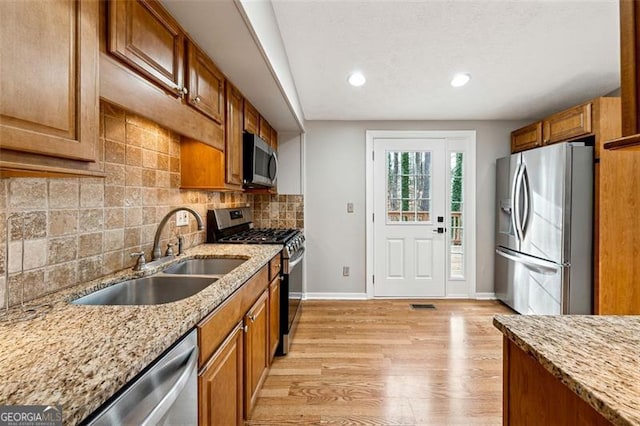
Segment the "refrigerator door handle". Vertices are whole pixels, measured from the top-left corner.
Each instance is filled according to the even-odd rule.
[[[502,248],[498,248],[494,251],[499,255],[515,262],[520,263],[532,271],[547,275],[552,275],[556,274],[558,270],[562,268],[563,265],[558,265],[551,262],[525,257],[517,253],[506,250]]]
[[[516,232],[516,237],[519,242],[523,242],[523,235],[521,219],[522,213],[520,207],[521,201],[520,196],[521,198],[522,189],[521,191],[522,183],[523,170],[524,166],[523,163],[520,163],[517,169],[515,174],[514,181],[512,196],[513,203],[514,205],[512,218],[514,227]]]
[[[520,227],[521,231],[522,239],[524,240],[527,231],[530,209],[531,205],[529,196],[530,190],[527,169],[526,164],[523,163],[522,167],[521,180],[521,191],[523,195],[524,206],[522,214],[521,223]]]

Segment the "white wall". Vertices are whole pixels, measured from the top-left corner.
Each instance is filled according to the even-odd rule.
[[[493,293],[495,159],[510,154],[510,132],[527,123],[510,121],[307,121],[305,125],[305,221],[307,256],[307,293],[365,293],[365,130],[475,130],[477,147],[476,169],[477,207],[477,264],[476,287],[478,293]],[[355,212],[349,215],[346,210],[346,202],[354,202]],[[351,273],[349,277],[342,277],[342,266],[350,266]]]
[[[283,132],[278,135],[278,152],[279,170],[277,184],[278,194],[284,194],[299,195],[303,194],[304,183],[303,160],[303,141],[304,135],[291,132]]]

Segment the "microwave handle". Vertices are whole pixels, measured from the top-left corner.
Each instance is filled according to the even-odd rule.
[[[273,161],[275,161],[275,165],[276,171],[274,176],[271,180],[273,181],[271,182],[275,182],[277,179],[279,171],[279,165],[276,152],[275,151],[271,153],[271,158],[272,156]],[[270,176],[269,176],[270,178],[272,177]]]

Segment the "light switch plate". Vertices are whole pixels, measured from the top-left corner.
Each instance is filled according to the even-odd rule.
[[[188,212],[186,211],[178,211],[176,214],[176,226],[187,226],[189,223]]]
[[[352,202],[348,202],[347,205],[347,213],[354,213],[354,203]]]
[[[345,277],[350,275],[350,270],[349,266],[343,266],[343,276],[345,276]]]

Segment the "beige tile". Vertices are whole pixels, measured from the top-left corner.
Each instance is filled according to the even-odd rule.
[[[50,239],[48,243],[48,264],[50,265],[75,260],[77,256],[78,244],[78,240],[76,236],[72,236],[70,237],[66,237]]]
[[[49,236],[52,237],[73,234],[77,232],[78,228],[78,210],[53,210],[49,212]]]
[[[126,164],[130,166],[138,166],[138,167],[142,165],[142,150],[136,146],[128,145],[126,147]]]
[[[125,205],[125,186],[106,186],[104,189],[104,207],[121,207]]]
[[[157,203],[157,189],[155,188],[143,188],[141,189],[143,200],[143,205],[146,206],[155,206]]]
[[[47,180],[36,178],[11,178],[9,185],[9,207],[14,210],[22,210],[47,209]]]
[[[152,244],[153,242],[157,227],[154,223],[150,225],[143,225],[141,228],[141,244],[143,245],[148,244]]]
[[[5,305],[6,285],[4,274],[0,277],[0,301],[2,304],[2,306],[0,306],[0,309],[4,309]]]
[[[157,191],[157,205],[167,205],[171,204],[171,200],[172,200],[171,196],[172,190],[167,189],[163,188],[158,188]]]
[[[105,171],[106,175],[105,180],[105,186],[125,186],[125,165],[119,164],[105,163]]]
[[[82,209],[79,213],[79,232],[84,233],[97,231],[101,231],[104,226],[104,213],[103,209]]]
[[[8,264],[7,268],[9,273],[14,273],[19,272],[23,270],[23,256],[22,258],[23,250],[23,246],[22,241],[15,241],[9,243],[8,260],[7,258]]]
[[[80,186],[80,207],[102,207],[104,203],[104,183],[97,184],[95,183],[86,183],[82,182]]]
[[[125,212],[124,208],[106,208],[105,211],[105,228],[110,229],[123,228],[125,225]]]
[[[145,169],[146,168],[156,169],[158,164],[158,153],[154,151],[143,149],[142,152],[142,165]]]
[[[152,224],[156,223],[156,208],[154,207],[143,207],[143,216],[142,221],[144,225]]]
[[[163,188],[170,188],[170,178],[171,176],[169,172],[163,171],[156,171],[156,177],[155,184],[156,182],[156,187]]]
[[[167,132],[163,129],[159,129],[158,133],[157,146],[157,151],[166,154],[170,153],[169,152],[170,136],[165,133]]]
[[[174,136],[169,143],[169,154],[173,157],[180,157],[180,140],[179,136]]]
[[[103,244],[102,251],[104,252],[118,250],[122,250],[124,247],[124,229],[117,229],[113,230],[105,231],[103,237]]]
[[[121,250],[105,253],[103,255],[104,260],[102,272],[103,275],[107,275],[123,269],[124,268],[123,255],[123,251]]]
[[[125,123],[123,118],[116,118],[108,116],[104,116],[105,138],[109,140],[121,142],[125,142]]]
[[[125,118],[125,111],[122,109],[114,105],[105,102],[101,102],[100,105],[101,113],[106,116],[117,118],[124,122]]]
[[[24,243],[24,270],[29,270],[39,268],[45,266],[47,263],[47,255],[48,243],[47,239],[39,239],[37,240],[26,240]]]
[[[169,171],[169,156],[161,154],[157,154],[157,169],[163,171]]]
[[[180,175],[179,173],[171,173],[170,184],[172,189],[173,188],[179,188],[181,184],[181,180]]]
[[[25,212],[18,217],[14,217],[9,220],[11,240],[26,239],[37,239],[46,237],[47,233],[47,215],[46,211],[35,211],[31,212]]]
[[[102,276],[103,255],[98,255],[100,256],[96,256],[82,259],[78,261],[78,277],[80,282],[84,282],[92,280]]]
[[[125,209],[125,226],[128,227],[138,226],[142,225],[142,217],[143,219],[142,211],[142,207],[130,207]]]
[[[180,173],[180,159],[172,156],[171,158],[170,156],[170,162],[169,171],[173,173]]]
[[[24,287],[24,301],[27,302],[47,293],[47,289],[44,278],[44,268],[13,275],[9,277],[9,286],[10,305],[16,305],[20,303],[22,299],[22,290]]]
[[[142,186],[147,187],[155,187],[156,185],[156,171],[152,169],[143,169],[142,172]]]
[[[133,228],[126,228],[124,236],[124,247],[127,248],[138,247],[141,243],[141,227],[135,227]]]
[[[8,178],[0,178],[0,210],[2,210],[6,209],[7,203],[7,188],[9,180]]]
[[[125,173],[126,186],[142,186],[142,168],[138,167],[127,167]]]
[[[127,122],[126,129],[126,141],[128,145],[140,147],[142,144],[144,129],[134,124]]]
[[[105,161],[109,163],[124,164],[126,156],[126,145],[123,143],[107,140],[105,142]]]
[[[97,232],[95,233],[87,234],[79,236],[78,249],[78,258],[84,258],[98,254],[102,252],[102,246],[103,236],[102,232]]]
[[[134,207],[142,205],[142,195],[141,188],[137,187],[131,187],[127,186],[125,189],[125,207]]]
[[[72,286],[78,283],[78,262],[76,261],[69,262],[45,268],[45,280],[48,291],[53,292],[68,287]]]
[[[49,208],[54,209],[77,208],[79,205],[79,184],[78,179],[68,179],[53,179],[49,180]]]
[[[151,131],[155,132],[159,126],[154,122],[138,115],[130,113],[128,113],[126,117],[126,121],[128,125],[132,125],[146,131]]]
[[[144,131],[141,135],[141,146],[142,148],[154,151],[158,150],[157,149],[157,135],[155,131]]]

